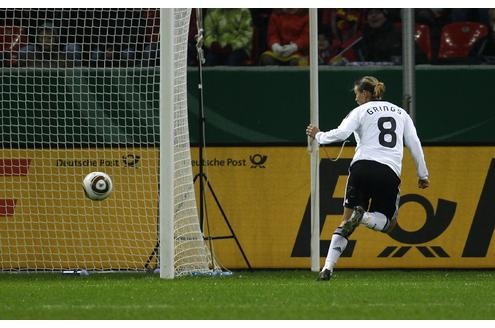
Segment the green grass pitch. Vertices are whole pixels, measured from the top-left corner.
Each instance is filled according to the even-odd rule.
[[[171,280],[163,280],[152,274],[92,274],[87,277],[70,277],[57,274],[0,274],[0,319],[212,319],[324,319],[495,319],[495,271],[453,270],[338,270],[330,282],[316,282],[316,274],[305,270],[282,270],[278,271],[236,271],[232,277],[188,277]]]

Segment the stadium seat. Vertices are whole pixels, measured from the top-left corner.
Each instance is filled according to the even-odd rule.
[[[482,24],[474,22],[457,22],[455,23],[447,24],[442,28],[440,40],[439,54],[438,55],[439,59],[461,59],[470,57],[477,48],[480,48],[480,43],[484,42],[488,32],[488,28]]]
[[[431,61],[432,57],[432,48],[431,41],[430,30],[429,26],[421,24],[416,24],[415,27],[415,41],[418,45],[421,50],[425,53],[428,59],[428,61]]]
[[[424,53],[430,62],[432,58],[432,51],[431,38],[430,29],[428,25],[420,24],[415,24],[415,29],[414,38],[417,45]],[[401,22],[397,22],[393,24],[396,28],[402,31],[402,26]]]
[[[17,62],[17,58],[19,50],[22,45],[26,44],[27,40],[27,36],[25,33],[24,28],[17,26],[0,26],[0,50],[3,54],[2,58],[3,57],[7,66],[15,66]]]

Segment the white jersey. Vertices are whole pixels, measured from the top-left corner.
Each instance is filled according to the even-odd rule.
[[[324,144],[346,140],[353,132],[356,140],[357,145],[353,159],[351,164],[359,160],[371,160],[379,162],[388,166],[400,177],[401,173],[404,143],[409,148],[416,165],[417,174],[420,179],[426,179],[428,174],[420,141],[417,135],[415,127],[408,113],[403,109],[387,101],[370,101],[353,109],[337,128],[326,132],[318,132],[315,137],[319,144]]]

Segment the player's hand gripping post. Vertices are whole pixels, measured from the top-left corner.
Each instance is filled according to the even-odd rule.
[[[310,123],[306,129],[306,135],[311,138],[314,139],[316,134],[320,131],[319,128],[311,124]]]
[[[314,139],[316,134],[319,130],[316,126],[314,126],[311,124],[310,123],[306,129],[307,141],[307,148],[308,152],[311,152],[312,150],[312,143]]]

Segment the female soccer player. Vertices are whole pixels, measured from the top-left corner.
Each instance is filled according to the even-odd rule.
[[[387,233],[395,226],[396,222],[399,200],[399,188],[404,144],[409,148],[416,165],[417,174],[419,178],[418,187],[423,189],[429,186],[428,173],[421,144],[414,125],[408,113],[400,107],[392,103],[382,100],[385,89],[385,85],[374,77],[366,76],[355,82],[354,86],[355,100],[359,106],[352,110],[336,129],[325,132],[320,131],[319,128],[310,124],[306,130],[306,134],[315,139],[320,144],[325,144],[346,140],[353,132],[356,140],[357,145],[353,159],[350,166],[344,200],[343,221],[333,234],[324,267],[319,274],[319,280],[329,280],[333,273],[334,266],[347,245],[349,237],[360,223],[371,229]]]

